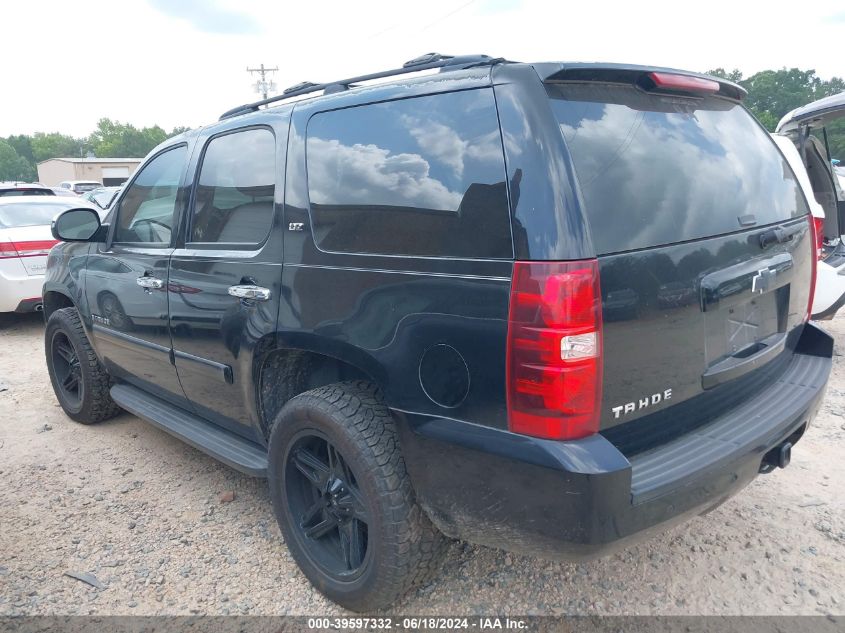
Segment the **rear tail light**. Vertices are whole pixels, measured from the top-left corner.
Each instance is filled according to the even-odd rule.
[[[596,259],[572,262],[514,262],[510,301],[507,349],[507,400],[509,427],[512,432],[552,439],[576,439],[598,432],[602,382],[602,327],[598,264]]]
[[[10,242],[0,243],[0,259],[23,257],[46,256],[54,245],[59,242],[56,240],[41,240],[37,241],[30,241]]]
[[[651,72],[646,75],[655,88],[662,90],[677,91],[697,93],[715,93],[719,91],[720,87],[717,81],[692,76],[673,73],[657,72]]]
[[[811,258],[811,277],[807,311],[805,321],[809,321],[811,317],[816,285],[817,271],[817,263],[821,252],[819,236],[823,228],[823,219],[810,216]]]
[[[17,258],[18,254],[14,244],[6,242],[0,242],[0,259],[13,258]]]
[[[812,217],[814,233],[814,243],[816,251],[816,258],[820,260],[823,256],[824,223],[824,218]]]

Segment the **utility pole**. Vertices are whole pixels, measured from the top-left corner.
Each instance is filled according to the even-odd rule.
[[[258,73],[260,78],[255,84],[254,87],[257,92],[262,94],[264,99],[268,99],[268,93],[276,90],[276,85],[271,78],[268,82],[267,74],[275,72],[279,70],[278,67],[266,68],[262,62],[259,68],[247,68],[247,71],[251,73]]]

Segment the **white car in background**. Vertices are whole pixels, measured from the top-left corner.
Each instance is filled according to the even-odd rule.
[[[119,194],[123,187],[121,186],[111,186],[107,187],[102,187],[94,189],[81,195],[81,198],[94,204],[99,212],[102,220],[111,209]]]
[[[794,110],[781,119],[773,136],[798,177],[812,210],[820,236],[818,265],[814,300],[812,310],[812,318],[818,320],[831,319],[845,303],[845,194],[828,149],[826,126],[838,119],[845,117],[845,92],[810,103]]]
[[[79,195],[95,189],[103,187],[103,184],[97,181],[71,180],[73,181],[64,181],[59,184],[59,188],[67,190]]]
[[[37,195],[55,195],[55,192],[50,188],[44,186],[39,183],[29,183],[17,181],[10,181],[6,182],[0,182],[0,197],[26,196]]]
[[[60,187],[51,187],[51,189],[56,196],[61,196],[75,198],[79,195],[75,193],[72,190]]]
[[[49,195],[45,196],[17,196],[0,198],[0,312],[23,312],[40,311],[42,304],[42,289],[49,250],[58,242],[51,236],[50,223],[56,215],[70,208],[83,207],[95,208],[89,203],[81,200]]]

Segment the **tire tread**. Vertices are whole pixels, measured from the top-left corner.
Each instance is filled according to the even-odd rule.
[[[297,395],[285,408],[294,407],[302,411],[318,409],[343,423],[345,432],[361,450],[359,455],[366,463],[367,470],[374,473],[380,495],[387,501],[382,533],[387,540],[383,545],[390,554],[376,586],[366,598],[342,605],[357,610],[372,610],[388,606],[414,587],[426,582],[436,572],[448,546],[448,542],[434,526],[417,503],[401,450],[394,421],[379,392],[372,384],[364,381],[334,383]]]
[[[76,413],[64,409],[72,419],[84,424],[94,424],[112,418],[122,410],[111,398],[110,391],[113,381],[97,357],[85,332],[82,321],[76,308],[68,307],[57,310],[49,316],[47,331],[48,335],[53,324],[64,331],[67,336],[71,338],[83,368],[85,383],[85,397],[80,411]],[[50,343],[48,339],[45,345],[49,368]]]

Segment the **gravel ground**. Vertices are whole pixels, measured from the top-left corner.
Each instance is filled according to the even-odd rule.
[[[91,428],[76,424],[63,415],[51,389],[43,358],[43,326],[38,316],[0,315],[0,384],[0,451],[0,614],[337,614],[343,611],[315,592],[292,561],[272,516],[266,484],[233,471],[128,414]],[[819,418],[795,450],[790,468],[756,480],[750,487],[712,513],[610,557],[585,564],[564,564],[523,557],[462,543],[453,544],[439,578],[409,596],[393,610],[398,614],[790,614],[845,614],[845,385],[845,361],[837,353],[833,377]],[[845,317],[824,325],[840,340],[845,332]],[[68,576],[67,572],[92,575],[99,589]]]

